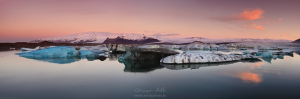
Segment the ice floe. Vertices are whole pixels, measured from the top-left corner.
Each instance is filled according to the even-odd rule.
[[[178,54],[169,56],[164,58],[159,61],[162,63],[173,63],[177,64],[192,63],[209,63],[222,62],[235,61],[243,59],[257,58],[251,55],[246,55],[238,54],[230,55],[218,53],[181,53],[183,54]]]

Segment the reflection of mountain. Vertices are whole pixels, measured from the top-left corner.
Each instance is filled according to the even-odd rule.
[[[300,43],[300,39],[298,39],[292,42],[293,43]]]
[[[195,69],[199,69],[200,67],[204,67],[215,66],[226,65],[235,63],[240,62],[249,62],[253,63],[257,62],[261,62],[261,60],[259,59],[250,59],[252,60],[248,60],[232,61],[228,62],[212,63],[207,63],[191,64],[162,64],[162,66],[164,66],[169,69],[174,70],[189,69],[187,68]]]
[[[23,57],[25,58],[32,59],[36,60],[41,61],[52,63],[63,64],[67,64],[75,62],[80,60],[82,58],[80,57],[75,57],[61,58],[33,58],[29,57],[31,58],[27,57]]]
[[[148,72],[158,69],[164,68],[165,67],[161,66],[159,61],[129,61],[125,60],[120,63],[123,63],[125,65],[124,72]]]

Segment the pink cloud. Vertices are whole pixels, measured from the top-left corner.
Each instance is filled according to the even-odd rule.
[[[255,29],[264,30],[265,28],[261,25],[257,25],[259,26],[254,27]]]
[[[285,33],[281,34],[281,36],[288,36],[290,34],[288,33]]]
[[[263,22],[263,24],[276,24],[280,23],[281,20],[282,22],[283,18],[274,19],[270,18],[267,19],[265,19],[261,22]]]
[[[262,26],[262,25],[254,23],[251,23],[251,25],[248,25],[248,28],[259,29],[260,30],[264,30],[266,28]]]
[[[263,18],[264,11],[261,9],[258,8],[254,9],[247,9],[243,11],[244,12],[235,16],[238,20],[244,20],[249,21],[258,19]]]
[[[258,8],[254,9],[255,8],[247,8],[249,9],[245,9],[242,13],[230,16],[216,17],[211,19],[213,19],[221,21],[250,21],[259,19],[263,18],[264,11],[262,9]]]

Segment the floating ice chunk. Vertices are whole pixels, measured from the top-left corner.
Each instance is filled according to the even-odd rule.
[[[80,54],[81,52],[74,49],[74,48],[67,46],[60,46],[58,47],[54,47],[38,50],[30,52],[22,53],[17,54],[22,57],[31,58],[49,58],[47,57],[56,58],[69,57],[80,56]],[[83,51],[81,51],[84,53],[87,53]]]
[[[107,52],[109,52],[109,49],[104,45],[99,45],[97,46],[85,46],[80,48],[80,49],[85,50],[87,50],[97,54]]]
[[[278,55],[273,55],[272,59],[273,58],[275,61],[278,57]]]
[[[253,55],[240,55],[242,54],[236,55],[232,55],[211,53],[181,53],[183,54],[178,54],[169,56],[164,58],[159,61],[162,63],[173,63],[177,64],[192,63],[206,63],[217,62],[221,62],[234,61],[243,59],[248,58],[255,58],[251,56]]]
[[[80,54],[80,56],[85,56],[91,54],[95,54],[93,52],[86,50],[79,50]]]
[[[264,58],[269,57],[273,57],[272,52],[270,51],[265,51],[267,52],[263,52],[260,56],[259,54],[260,57],[266,57]]]
[[[33,49],[29,48],[21,48],[21,51],[26,52],[34,51],[42,49],[41,47],[37,46],[37,47]]]
[[[156,45],[141,45],[143,46],[138,46],[138,48],[160,48],[160,46]]]
[[[98,58],[100,56],[96,54],[89,54],[85,56],[87,57],[86,58],[89,60],[94,60]]]
[[[247,51],[243,52],[243,55],[251,54],[251,52],[250,51]]]

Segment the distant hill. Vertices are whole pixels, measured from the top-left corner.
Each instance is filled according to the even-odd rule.
[[[200,41],[206,43],[215,43],[242,42],[254,42],[258,43],[263,42],[293,42],[289,40],[277,39],[265,39],[245,38],[233,38],[215,39],[200,37],[179,37],[179,38],[160,35],[161,36],[155,35],[149,35],[134,33],[120,33],[100,32],[83,32],[85,33],[80,33],[67,35],[58,37],[50,38],[43,38],[34,40],[29,43],[39,43],[45,41],[47,41],[57,43],[70,43],[74,44],[91,43],[109,43],[107,42],[114,43],[118,43],[116,42],[123,43],[131,44],[134,43],[145,43],[156,42],[158,41],[164,43],[162,42],[179,43],[189,43],[195,41]],[[122,38],[117,39],[115,38],[120,37]],[[147,36],[147,38],[143,37]]]
[[[45,41],[47,41],[57,43],[102,43],[108,38],[115,38],[120,36],[121,37],[128,39],[143,39],[143,36],[146,36],[142,34],[130,33],[124,34],[126,33],[118,33],[100,32],[83,32],[85,33],[72,34],[58,37],[50,38],[43,38],[31,41],[31,43],[39,43]]]
[[[149,43],[156,42],[160,42],[159,40],[151,37],[148,37],[144,36],[143,39],[127,39],[122,36],[118,36],[117,38],[111,38],[113,39],[108,38],[102,43],[106,44],[110,44],[108,43],[115,44],[121,44],[119,43],[128,44],[140,44]]]
[[[292,42],[293,43],[300,43],[300,39],[298,39]]]

